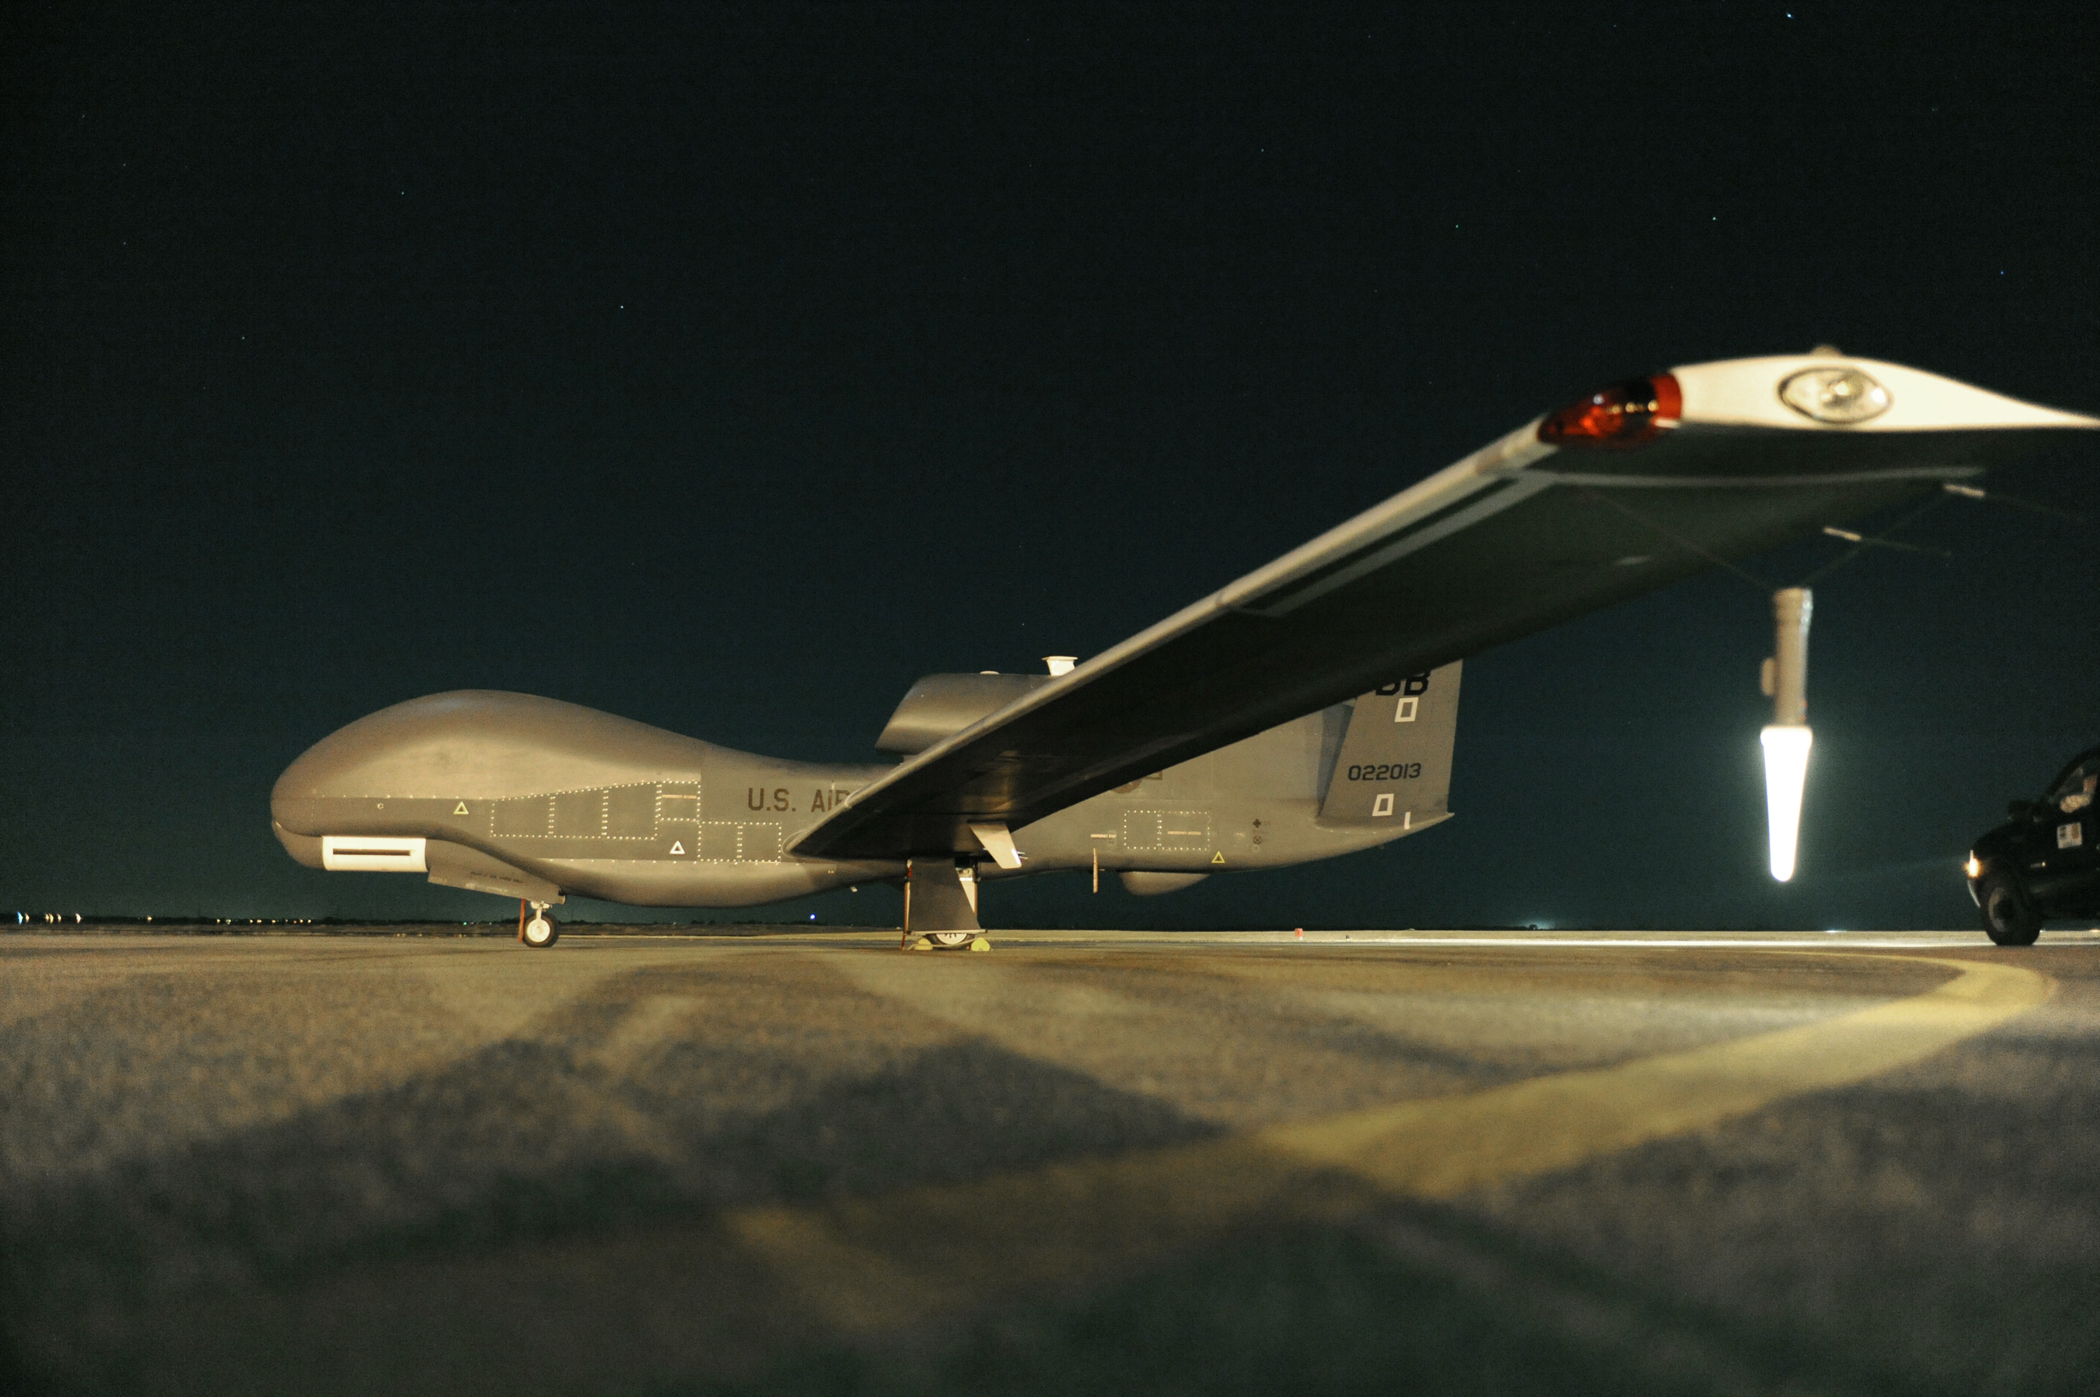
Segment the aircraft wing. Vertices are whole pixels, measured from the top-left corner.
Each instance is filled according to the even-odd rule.
[[[972,823],[1021,827],[1090,796],[1336,702],[1949,483],[1964,481],[2055,431],[2100,428],[2100,419],[2036,406],[1900,365],[1824,353],[1699,364],[1604,389],[1512,433],[1147,629],[899,765],[793,840],[791,853],[832,859],[981,851]]]

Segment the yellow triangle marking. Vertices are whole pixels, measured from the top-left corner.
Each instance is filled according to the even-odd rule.
[[[469,811],[466,803],[462,800],[457,803],[453,815],[468,815]]]
[[[1224,864],[1225,860],[1222,852],[1215,852],[1211,861],[1214,864]]]
[[[684,849],[681,841],[675,841],[670,851],[673,855],[682,855],[686,852]]]

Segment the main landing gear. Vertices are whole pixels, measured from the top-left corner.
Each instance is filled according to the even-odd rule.
[[[543,949],[553,946],[558,940],[559,935],[557,923],[548,910],[550,904],[533,900],[529,904],[533,916],[528,920],[525,914],[528,903],[521,900],[519,938],[528,948]]]
[[[989,952],[992,948],[989,941],[982,932],[952,931],[938,931],[925,933],[914,938],[907,929],[905,933],[908,950],[967,950],[975,952]]]
[[[974,860],[930,858],[908,861],[901,948],[913,950],[965,950],[988,953],[992,948],[977,920],[977,891]]]

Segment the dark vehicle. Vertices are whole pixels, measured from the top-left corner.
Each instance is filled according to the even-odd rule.
[[[2009,820],[1976,840],[1965,870],[1987,934],[1999,946],[2033,945],[2045,921],[2059,917],[2100,915],[2100,817],[2095,814],[2096,788],[2100,788],[2100,746],[2080,754],[2060,774],[2040,800],[2014,800],[2008,807]]]

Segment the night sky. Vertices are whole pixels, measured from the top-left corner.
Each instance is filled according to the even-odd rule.
[[[1247,18],[1230,11],[906,6],[103,7],[13,6],[0,45],[0,452],[5,723],[0,739],[0,909],[242,916],[502,917],[505,904],[405,877],[326,875],[293,865],[268,832],[269,785],[305,746],[376,707],[452,687],[539,692],[760,753],[860,761],[908,683],[927,671],[1037,670],[1045,653],[1092,654],[1593,385],[1675,364],[1836,344],[2056,406],[2099,411],[2100,26],[2090,10],[1830,5],[1448,6]],[[1876,554],[1818,583],[1809,694],[1816,737],[1798,881],[1780,889],[1765,876],[1757,666],[1770,647],[1769,591],[1717,572],[1467,662],[1451,824],[1368,854],[1141,901],[1058,877],[994,889],[987,925],[1966,926],[1974,920],[1956,868],[1971,839],[2100,733],[2095,527],[1999,505],[1949,502],[1901,535],[1956,556]],[[1989,484],[2100,521],[2100,442],[2058,444]],[[894,893],[815,898],[757,916],[895,923]],[[1746,565],[1781,586],[1836,556],[1819,541]]]

